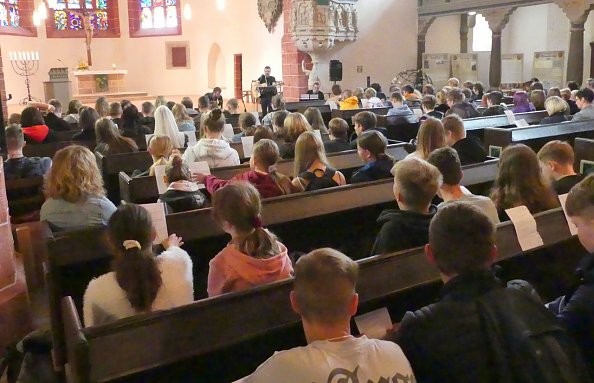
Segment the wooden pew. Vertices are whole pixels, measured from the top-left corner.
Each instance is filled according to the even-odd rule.
[[[117,382],[232,381],[248,374],[275,351],[305,344],[299,318],[292,312],[288,298],[292,287],[292,279],[250,290],[201,301],[171,310],[139,315],[97,327],[83,328],[73,301],[67,297],[62,302],[69,374],[74,382]],[[383,306],[388,307],[394,321],[398,321],[406,310],[416,309],[432,302],[441,283],[438,271],[427,261],[422,248],[366,259],[359,262],[360,272],[357,290],[360,301],[358,315]],[[557,278],[569,273],[585,252],[579,246],[577,238],[570,235],[562,209],[557,209],[534,216],[546,246],[526,253],[521,252],[513,226],[509,223],[499,225],[496,239],[499,252],[497,261],[507,276],[525,277],[538,288],[539,279],[529,279],[551,265]],[[556,290],[566,286],[555,285]]]
[[[8,198],[8,204],[12,223],[21,223],[39,220],[39,211],[45,200],[43,192],[44,177],[33,177],[35,178],[19,179],[6,181],[6,190]]]
[[[60,142],[56,142],[43,144],[30,144],[26,145],[23,149],[23,154],[28,157],[48,157],[52,158],[58,150],[71,145],[79,145],[84,146],[90,149],[90,150],[94,150],[96,143],[95,141],[79,141],[75,142],[69,141],[64,141]]]
[[[385,116],[390,108],[386,107],[381,108],[363,109],[341,110],[332,110],[331,115],[332,118],[341,118],[345,120],[351,127],[353,126],[352,119],[356,114],[360,112],[367,111],[371,112],[377,115]]]
[[[134,170],[138,170],[143,171],[151,166],[153,162],[149,152],[138,152],[136,153],[130,153],[104,156],[100,153],[94,153],[97,159],[97,163],[102,176],[105,188],[107,192],[107,197],[117,206],[121,201],[118,175],[120,171],[126,172],[131,174]]]
[[[499,115],[497,116],[481,117],[464,120],[464,126],[468,134],[476,137],[482,140],[484,139],[484,129],[497,127],[502,128],[511,128],[516,126],[514,124],[510,124],[506,115]],[[515,114],[517,120],[520,120],[524,119],[529,125],[539,124],[542,119],[548,116],[547,111],[534,111],[536,112],[519,113]]]
[[[123,171],[119,173],[119,184],[120,196],[124,201],[136,203],[148,203],[157,201],[159,195],[156,183],[153,177],[140,177],[132,178]],[[328,158],[330,162],[336,169],[345,170],[357,168],[364,165],[358,155],[356,150],[342,152],[329,154]],[[238,174],[245,172],[249,170],[249,163],[238,166],[211,169],[211,173],[217,177],[223,179],[229,179]],[[389,145],[386,152],[398,160],[402,159],[408,154],[404,149],[405,143]],[[292,176],[293,172],[293,160],[285,160],[278,163],[278,171],[288,176]]]
[[[307,108],[312,107],[322,107],[327,106],[325,100],[307,100],[309,101],[289,102],[285,102],[285,109],[291,113],[298,112],[303,113]]]
[[[580,172],[582,167],[582,161],[586,161],[584,164],[587,169],[588,162],[594,162],[594,139],[588,139],[579,137],[575,139],[574,144],[575,162],[574,167],[576,172]]]
[[[552,124],[531,126],[523,128],[513,128],[509,129],[497,128],[486,128],[484,134],[484,142],[487,149],[492,146],[495,147],[504,148],[512,144],[521,143],[525,144],[537,151],[549,141],[554,140],[566,140],[572,144],[575,137],[590,138],[594,138],[594,121],[585,121],[581,122],[568,122],[557,124]]]
[[[75,135],[81,132],[80,128],[75,130],[65,131],[54,132],[59,141],[71,141],[74,135]]]

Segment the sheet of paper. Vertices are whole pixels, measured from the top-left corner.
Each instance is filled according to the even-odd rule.
[[[169,236],[166,221],[165,208],[163,203],[154,203],[150,204],[145,204],[139,205],[146,209],[149,213],[151,217],[154,228],[156,232],[156,237],[153,243],[155,244],[159,244]]]
[[[333,110],[337,110],[338,108],[338,104],[336,102],[332,101],[327,101],[326,104],[329,105],[330,109]]]
[[[355,317],[355,322],[360,333],[365,335],[369,338],[380,339],[384,337],[389,329],[393,328],[393,325],[388,311],[386,307]]]
[[[417,119],[417,120],[420,119],[421,116],[422,118],[423,112],[421,109],[413,109],[413,112]]]
[[[516,119],[514,113],[513,114],[512,110],[505,110],[505,115],[506,115],[508,119],[508,123],[513,125]]]
[[[168,187],[164,179],[165,173],[165,169],[166,165],[160,165],[154,167],[155,174],[155,178],[157,185],[159,193],[160,194],[164,194]]]
[[[222,133],[224,138],[229,141],[233,138],[234,134],[233,126],[230,124],[225,124],[224,127],[223,133]]]
[[[147,134],[149,135],[145,135],[146,142],[147,146],[148,146],[150,139],[155,135],[153,134]]]
[[[515,121],[515,125],[520,128],[528,127],[530,125],[523,119],[519,120],[517,120]]]
[[[197,143],[196,134],[194,131],[189,131],[191,132],[182,132],[187,136],[188,140],[188,144],[187,146],[188,148],[193,146]]]
[[[189,169],[191,173],[199,173],[209,175],[211,174],[208,162],[204,161],[199,161],[201,162],[194,162],[189,164]],[[206,185],[202,184],[198,184],[198,187],[204,189]]]
[[[566,208],[566,203],[568,194],[558,195],[558,197],[561,205],[565,214],[566,219],[570,230],[571,235],[577,235],[578,231],[576,226],[570,219],[567,213]]]
[[[261,124],[259,114],[258,112],[251,112],[254,116],[256,120],[256,126],[260,126]]]
[[[241,137],[242,145],[244,154],[244,158],[249,158],[251,157],[254,143],[254,138],[253,136],[250,136],[246,137]]]
[[[544,245],[544,243],[537,229],[536,221],[526,206],[521,206],[505,210],[507,214],[514,225],[519,243],[523,251],[526,251]]]
[[[319,130],[313,130],[313,133],[321,140],[322,140],[321,131]]]

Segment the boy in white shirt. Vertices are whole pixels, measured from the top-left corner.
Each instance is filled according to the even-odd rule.
[[[414,375],[408,361],[398,345],[381,340],[369,339],[365,336],[357,338],[350,334],[350,319],[357,312],[358,298],[355,288],[358,276],[358,266],[355,262],[336,250],[327,248],[314,251],[300,258],[295,267],[294,289],[291,293],[290,298],[293,310],[301,316],[304,330],[308,345],[276,353],[259,367],[254,373],[240,381],[246,383],[273,382],[294,383],[312,382],[316,383],[346,381],[353,382],[362,382],[399,381],[414,382]]]

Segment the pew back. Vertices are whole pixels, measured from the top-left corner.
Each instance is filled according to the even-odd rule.
[[[579,137],[575,139],[574,144],[575,161],[574,165],[576,172],[582,172],[583,170],[584,175],[589,174],[586,169],[590,169],[594,168],[594,139],[579,138]]]

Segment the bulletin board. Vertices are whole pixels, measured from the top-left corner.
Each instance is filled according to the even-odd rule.
[[[426,74],[432,79],[433,84],[436,89],[440,89],[445,86],[450,77],[450,54],[423,54],[423,69]]]
[[[458,78],[462,82],[469,81],[474,82],[478,81],[478,54],[472,53],[468,53],[464,54],[455,54],[451,56],[451,60],[452,76]]]
[[[563,87],[564,81],[565,55],[565,51],[547,51],[543,52],[534,52],[533,71],[533,76],[539,79],[543,84],[546,89],[553,87]]]
[[[501,58],[502,61],[501,70],[502,71],[501,78],[502,87],[506,89],[514,89],[521,88],[523,83],[525,82],[523,78],[524,58],[524,54],[520,53],[516,54],[503,54]]]

